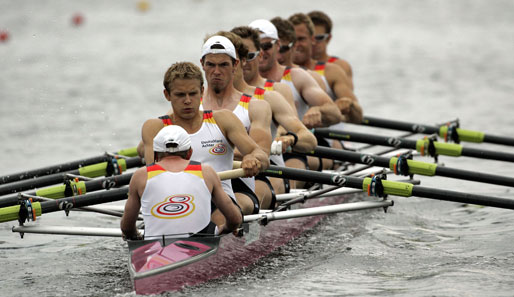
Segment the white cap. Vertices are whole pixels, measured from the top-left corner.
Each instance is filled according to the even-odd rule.
[[[261,32],[260,36],[261,40],[263,38],[271,38],[277,40],[279,39],[276,27],[269,21],[264,19],[260,19],[253,21],[249,24],[249,28],[250,27],[257,29]]]
[[[191,148],[191,142],[189,134],[181,127],[177,125],[170,125],[162,128],[153,140],[153,148],[154,152],[175,152],[186,151]]]
[[[229,39],[223,36],[213,36],[207,40],[204,44],[202,48],[202,58],[208,54],[226,54],[231,57],[237,60],[237,58],[234,45],[232,43]]]

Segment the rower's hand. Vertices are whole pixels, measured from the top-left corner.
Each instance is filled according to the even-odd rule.
[[[284,135],[280,136],[275,138],[277,139],[275,139],[277,142],[280,141],[282,142],[282,153],[285,153],[288,147],[292,147],[294,143],[295,138],[291,135]]]
[[[345,97],[341,97],[343,98],[338,98],[335,102],[339,109],[343,115],[347,115],[350,114],[351,109],[353,105],[353,101],[351,98]]]
[[[241,163],[241,167],[244,171],[246,177],[251,177],[256,175],[261,171],[262,167],[262,165],[260,161],[252,155],[250,154],[244,156]]]
[[[311,128],[321,127],[322,125],[322,116],[320,110],[318,106],[314,106],[309,109],[304,115],[302,122],[306,127],[310,129]]]

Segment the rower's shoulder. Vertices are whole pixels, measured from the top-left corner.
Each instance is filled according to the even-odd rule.
[[[164,125],[162,119],[158,118],[150,118],[152,119],[148,119],[143,123],[142,130],[143,133],[157,130],[157,131],[161,129]]]
[[[343,59],[339,58],[334,61],[326,64],[333,64],[338,66],[342,68],[343,70],[347,75],[347,76],[352,77],[353,72],[352,69],[351,64],[347,61]]]
[[[221,109],[217,110],[212,110],[212,114],[214,119],[218,125],[219,126],[224,126],[230,123],[232,120],[236,119],[238,120],[237,116],[231,111],[226,109]]]

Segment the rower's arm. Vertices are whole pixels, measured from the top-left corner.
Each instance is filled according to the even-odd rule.
[[[293,110],[296,117],[298,117],[296,107],[294,101],[293,94],[291,88],[287,85],[283,83],[277,82],[275,82],[273,87],[275,92],[276,91],[282,95],[286,100]]]
[[[242,153],[243,157],[241,167],[245,170],[246,176],[256,176],[260,171],[269,168],[269,163],[268,154],[261,149],[256,143],[247,133],[243,125],[237,117],[231,111],[225,110],[218,110],[213,112],[213,115],[218,126],[227,139]]]
[[[305,71],[299,68],[293,68],[291,74],[295,76],[293,79],[295,86],[300,92],[301,96],[306,100],[307,104],[311,107],[304,116],[304,124],[309,128],[324,126],[327,126],[338,123],[344,120],[344,116],[340,112],[335,104],[324,90],[320,88],[312,77]],[[322,115],[320,120],[309,121],[305,116],[305,115],[309,116],[318,114]]]
[[[221,212],[225,218],[226,222],[224,226],[218,226],[220,233],[227,233],[236,230],[242,223],[243,219],[241,213],[230,197],[226,193],[221,186],[221,182],[219,177],[212,167],[206,164],[202,164],[202,171],[205,183],[212,194],[212,200],[216,206]]]
[[[153,139],[157,134],[164,126],[164,125],[160,119],[149,119],[143,124],[142,131],[142,145],[144,149],[144,158],[146,165],[152,164],[154,161],[153,143]]]
[[[272,140],[271,137],[271,132],[270,128],[271,124],[272,112],[270,106],[267,101],[263,100],[252,99],[249,104],[249,115],[251,124],[250,125],[249,135],[259,146],[259,147],[269,155],[270,153]]]
[[[302,123],[297,117],[295,113],[283,97],[278,92],[269,91],[264,94],[264,98],[270,105],[273,113],[273,117],[281,127],[287,131],[284,132],[290,132],[295,133],[298,138],[296,145],[294,147],[295,151],[304,152],[312,151],[317,145],[317,141],[315,137]],[[279,134],[276,139],[282,141],[284,149],[294,144],[295,137],[291,135],[282,135],[286,133]]]
[[[135,239],[139,237],[139,234],[136,225],[137,218],[138,218],[141,205],[140,199],[146,185],[146,166],[135,171],[130,181],[128,197],[125,206],[124,212],[121,220],[120,227],[124,236],[129,239]]]
[[[351,82],[348,78],[346,74],[339,66],[332,64],[327,64],[326,69],[327,74],[332,78],[334,78],[331,87],[338,99],[335,100],[335,102],[341,112],[346,118],[348,122],[356,123],[360,124],[362,122],[363,114],[362,108],[358,102],[358,100],[351,88]]]

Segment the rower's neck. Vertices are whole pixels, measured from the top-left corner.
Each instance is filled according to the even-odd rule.
[[[164,168],[166,170],[172,172],[182,172],[189,164],[189,160],[183,159],[182,157],[178,156],[166,156],[157,162],[157,164]]]
[[[319,56],[319,59],[317,59],[318,61],[327,62],[328,62],[328,61],[330,57],[325,51],[324,53]]]
[[[241,77],[242,78],[234,80],[234,87],[239,91],[246,94],[253,94],[256,88],[250,85]]]
[[[182,117],[178,116],[178,114],[173,113],[169,115],[172,123],[175,125],[181,126],[183,128],[190,134],[196,133],[201,127],[203,123],[203,111],[199,109],[195,116],[190,118],[188,117]]]
[[[242,93],[235,88],[231,85],[217,93],[211,88],[207,87],[203,97],[203,103],[204,110],[214,110],[227,109],[232,111],[236,107],[239,102]]]
[[[303,67],[307,69],[314,70],[316,63],[317,63],[316,60],[315,60],[311,58],[312,59],[308,59],[305,63],[301,64],[298,64],[298,66]]]
[[[284,70],[285,70],[285,66],[278,64],[278,62],[275,62],[275,63],[271,69],[265,72],[260,72],[260,76],[261,74],[263,78],[270,79],[277,82],[280,82],[282,78]]]

